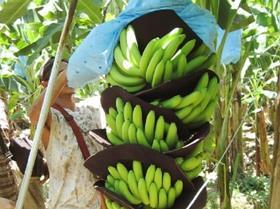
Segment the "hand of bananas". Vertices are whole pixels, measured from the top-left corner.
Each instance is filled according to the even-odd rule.
[[[179,140],[176,123],[167,123],[162,115],[157,119],[154,111],[149,112],[146,118],[143,118],[142,109],[140,105],[132,106],[130,102],[124,103],[122,99],[119,96],[116,100],[116,109],[111,107],[106,115],[107,129],[107,135],[108,139],[113,145],[128,144],[139,144],[156,150],[161,152],[165,152],[170,150],[176,148],[183,146],[183,142]]]
[[[135,205],[142,204],[150,208],[157,208],[161,209],[170,208],[173,206],[176,199],[182,193],[183,189],[183,183],[181,180],[177,180],[172,186],[172,182],[170,173],[162,170],[160,167],[156,167],[153,163],[148,167],[146,171],[144,170],[141,161],[133,161],[131,170],[128,170],[123,164],[119,162],[114,166],[109,166],[108,169],[109,174],[106,179],[105,183],[105,187],[110,190],[118,194],[128,200],[131,204]],[[109,202],[109,209],[113,202]]]
[[[182,28],[176,28],[161,38],[155,38],[150,41],[145,48],[142,54],[140,53],[133,27],[130,25],[121,32],[119,43],[115,49],[114,54],[114,61],[111,69],[106,78],[109,83],[114,86],[119,86],[125,89],[129,92],[136,92],[141,90],[148,84],[154,87],[169,80],[175,79],[183,76],[198,69],[208,68],[216,62],[216,55],[209,55],[209,51],[203,43],[197,50],[193,51],[196,41],[194,39],[187,42],[180,48],[186,37]],[[191,56],[192,60],[187,60],[187,56]]]
[[[175,159],[176,164],[180,167],[186,176],[189,180],[193,180],[195,178],[201,173],[202,169],[202,164],[203,160],[207,160],[210,157],[216,146],[215,139],[213,136],[213,134],[209,134],[207,138],[206,138],[198,144],[197,144],[195,148],[188,156],[184,157],[179,157]]]
[[[165,100],[156,100],[151,103],[164,108],[173,109],[178,118],[182,120],[183,123],[188,124],[199,125],[205,122],[209,121],[215,109],[216,105],[216,99],[218,91],[218,86],[219,86],[217,77],[214,77],[209,81],[208,73],[204,73],[200,79],[194,91],[189,94],[185,96],[178,95],[174,96],[169,99]]]

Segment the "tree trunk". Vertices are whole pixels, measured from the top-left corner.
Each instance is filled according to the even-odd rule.
[[[261,175],[261,162],[260,147],[260,143],[256,133],[256,135],[255,138],[255,152],[256,152],[255,156],[256,162],[255,167],[256,171],[256,175],[259,176]],[[258,120],[257,114],[255,114],[255,124],[256,122],[254,129],[255,127],[255,134],[256,132],[257,133],[258,127],[257,129],[259,121]]]
[[[261,162],[260,167],[262,174],[266,175],[270,175],[271,173],[271,165],[269,155],[269,151],[268,144],[266,127],[264,111],[263,110],[257,113],[257,115],[258,124],[257,129],[257,133],[256,133],[258,140],[260,143],[260,154]]]
[[[231,132],[230,137],[231,138],[235,136],[235,138],[231,148],[230,159],[231,157],[231,167],[234,168],[237,164],[237,173],[241,175],[244,171],[243,152],[242,133],[242,127],[239,127],[241,123],[242,119],[242,112],[241,99],[241,95],[240,91],[236,90],[235,97],[233,102],[232,111],[233,115],[232,113],[230,128]],[[240,162],[235,162],[238,160]]]
[[[270,200],[270,209],[279,209],[280,207],[280,200],[279,196],[280,192],[280,70],[279,68],[278,75],[278,93],[275,104],[276,115],[275,119],[274,138],[274,144],[273,163],[273,167],[272,172],[273,170],[271,183]]]

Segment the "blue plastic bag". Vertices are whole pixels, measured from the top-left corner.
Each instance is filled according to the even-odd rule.
[[[216,51],[215,41],[218,35],[217,26],[215,19],[208,11],[199,7],[191,2],[191,0],[178,0],[174,1],[168,0],[153,0],[149,1],[137,0],[130,0],[125,10],[115,19],[95,27],[76,50],[70,58],[67,75],[68,79],[68,85],[75,88],[80,87],[90,81],[97,79],[102,75],[107,74],[113,61],[113,51],[119,39],[120,32],[133,20],[145,14],[158,10],[170,9],[175,11],[189,26],[197,35],[212,51]],[[235,58],[241,56],[231,54],[231,56]],[[232,39],[230,34],[228,40]]]

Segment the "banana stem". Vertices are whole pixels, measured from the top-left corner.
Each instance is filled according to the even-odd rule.
[[[50,77],[49,84],[47,88],[39,118],[38,124],[35,133],[32,148],[29,156],[27,165],[20,189],[18,199],[16,205],[16,209],[22,209],[24,203],[26,192],[27,191],[31,176],[35,160],[37,155],[39,144],[41,137],[44,125],[46,121],[50,105],[50,102],[52,95],[54,84],[57,76],[59,65],[61,61],[66,40],[66,38],[69,32],[70,28],[74,15],[78,0],[72,0],[67,14],[62,32],[56,54]]]

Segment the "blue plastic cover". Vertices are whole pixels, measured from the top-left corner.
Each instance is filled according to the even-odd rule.
[[[178,0],[174,1],[168,0],[155,0],[151,1],[135,0],[130,0],[125,10],[115,19],[95,27],[76,50],[70,58],[67,76],[69,86],[74,88],[82,86],[88,82],[97,79],[102,75],[107,74],[111,66],[113,59],[113,52],[115,47],[118,42],[120,33],[131,21],[147,13],[158,10],[170,9],[175,11],[188,25],[213,52],[216,48],[215,41],[218,35],[217,25],[214,17],[210,13],[210,12],[192,3],[191,0]],[[235,35],[234,41],[230,42],[232,34],[229,34],[227,46],[223,53],[227,54],[226,58],[227,62],[236,62],[240,56],[240,49],[231,50],[241,45],[236,43],[241,42],[241,38]],[[231,51],[227,53],[226,48]]]

